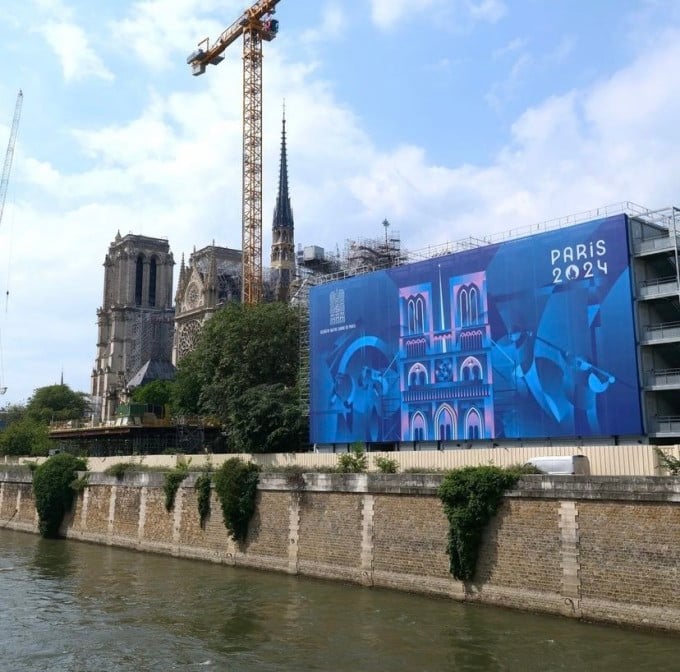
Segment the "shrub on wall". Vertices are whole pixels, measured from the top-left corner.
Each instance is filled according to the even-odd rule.
[[[654,449],[661,467],[668,470],[671,475],[680,475],[680,459],[676,458],[672,455],[663,451],[662,449],[655,447]]]
[[[76,457],[68,453],[62,453],[49,458],[34,470],[33,477],[33,488],[39,520],[39,531],[42,537],[55,538],[59,536],[59,530],[65,514],[71,507],[75,493],[72,484],[76,479],[78,471],[85,471],[87,467],[85,460]]]
[[[351,448],[351,452],[340,454],[338,460],[338,471],[342,473],[362,473],[367,471],[368,465],[368,459],[363,444],[359,443],[354,443]]]
[[[249,522],[255,510],[257,490],[260,469],[258,465],[247,463],[239,458],[230,458],[215,472],[214,483],[216,492],[221,504],[225,526],[235,541],[244,541],[247,536]]]
[[[399,468],[399,464],[397,460],[384,457],[378,457],[375,461],[376,466],[381,473],[388,473],[392,474],[397,472]]]
[[[490,519],[495,515],[506,491],[515,486],[520,476],[519,472],[491,466],[479,466],[454,470],[447,473],[443,480],[438,492],[450,524],[447,551],[450,558],[450,570],[454,577],[461,581],[471,581],[474,577],[483,532]]]

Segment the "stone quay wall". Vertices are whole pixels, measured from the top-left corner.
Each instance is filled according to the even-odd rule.
[[[261,474],[256,511],[245,544],[236,544],[228,535],[214,491],[211,500],[211,515],[201,527],[193,474],[179,488],[173,510],[166,512],[163,473],[126,474],[122,479],[95,473],[88,474],[89,484],[78,496],[62,530],[67,538],[220,563],[352,582],[583,619],[680,632],[680,477],[580,477],[532,475],[521,478],[516,490],[508,492],[500,509],[485,532],[475,580],[465,585],[451,577],[446,549],[448,525],[437,491],[442,475],[305,474],[304,483],[288,481],[284,475]],[[30,474],[0,473],[0,527],[37,533],[37,518]]]

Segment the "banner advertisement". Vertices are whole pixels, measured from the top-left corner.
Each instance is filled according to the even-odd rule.
[[[470,441],[499,438],[589,437],[642,434],[642,426],[626,218],[625,214],[499,244],[489,245],[314,287],[310,293],[310,438],[313,443],[421,441]]]

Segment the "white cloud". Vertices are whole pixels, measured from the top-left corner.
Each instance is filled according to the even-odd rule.
[[[114,79],[113,73],[105,65],[88,36],[87,32],[75,19],[75,10],[61,0],[32,0],[31,6],[27,8],[31,14],[31,29],[42,36],[59,60],[64,80],[69,83],[83,80],[92,77],[109,81]]]
[[[502,0],[370,0],[372,19],[379,28],[387,30],[418,15],[428,12],[437,18],[436,23],[442,26],[450,26],[452,18],[463,19],[466,23],[485,22],[494,23],[503,17],[507,10],[505,4]]]
[[[501,19],[507,13],[507,8],[505,4],[502,0],[480,0],[476,2],[472,0],[468,0],[466,3],[469,13],[473,20],[494,23]]]
[[[668,85],[667,75],[680,60],[680,43],[675,35],[669,35],[626,68],[588,89],[555,96],[524,112],[512,126],[512,138],[489,166],[436,167],[429,164],[423,152],[414,148],[400,148],[385,156],[375,156],[369,167],[351,180],[352,193],[362,204],[364,213],[372,218],[383,212],[403,231],[417,225],[418,234],[408,237],[409,246],[424,241],[435,243],[476,234],[484,235],[526,225],[615,202],[630,201],[661,208],[678,200],[677,176],[680,172],[680,140],[676,121],[680,114],[680,91]]]
[[[317,43],[323,43],[341,38],[346,32],[348,25],[346,13],[342,6],[335,1],[325,3],[321,10],[321,18],[312,28],[304,32],[301,37],[301,42],[314,44]]]

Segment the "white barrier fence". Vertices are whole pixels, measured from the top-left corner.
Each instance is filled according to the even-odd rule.
[[[399,471],[423,469],[440,471],[468,466],[486,465],[505,466],[523,464],[533,457],[556,455],[585,455],[589,458],[591,475],[600,476],[634,475],[645,476],[664,475],[668,473],[660,463],[654,446],[642,444],[630,445],[576,446],[488,448],[445,450],[382,452],[367,452],[369,471],[378,471],[376,460],[382,456],[397,461]],[[149,455],[123,456],[102,458],[88,457],[88,468],[94,472],[100,472],[112,465],[123,462],[135,462],[147,467],[172,468],[182,461],[188,462],[191,469],[209,465],[217,468],[228,459],[236,456],[256,463],[264,467],[281,467],[297,465],[311,470],[338,466],[339,453],[307,453],[250,454]],[[680,460],[680,446],[662,446],[665,454]],[[5,457],[4,464],[16,464],[17,460]],[[20,462],[35,461],[28,458],[21,458]]]

